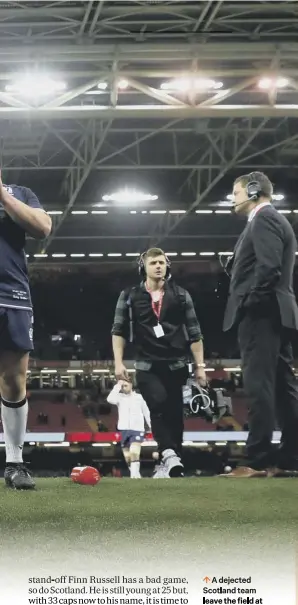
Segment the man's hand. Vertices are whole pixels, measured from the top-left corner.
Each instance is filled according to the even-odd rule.
[[[204,368],[200,367],[196,367],[195,372],[195,378],[197,382],[198,382],[200,386],[205,387],[207,386],[207,378],[206,373]]]
[[[115,376],[118,381],[122,380],[127,381],[129,380],[129,375],[127,370],[124,364],[122,362],[121,364],[115,365]]]

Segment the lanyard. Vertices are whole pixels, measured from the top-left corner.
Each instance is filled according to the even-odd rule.
[[[149,294],[150,292],[151,298],[151,304],[153,312],[156,315],[158,322],[160,317],[162,304],[163,301],[164,291],[160,291],[159,297],[160,298],[156,301],[153,300],[152,291],[148,289],[147,285],[146,284],[146,289]]]

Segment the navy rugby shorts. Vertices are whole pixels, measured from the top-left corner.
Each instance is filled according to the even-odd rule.
[[[0,351],[6,351],[11,350],[15,351],[20,350],[26,352],[32,351],[34,349],[33,340],[33,312],[29,310],[0,307]]]
[[[121,434],[121,447],[126,448],[130,447],[131,443],[142,443],[144,440],[144,432],[141,432],[133,430],[120,430]]]

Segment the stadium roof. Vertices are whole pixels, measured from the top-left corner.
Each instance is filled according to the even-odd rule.
[[[54,229],[47,242],[28,241],[28,254],[44,253],[54,262],[62,262],[54,254],[86,254],[82,259],[94,262],[111,254],[134,254],[153,244],[161,244],[167,251],[200,253],[230,250],[242,226],[237,220],[218,211],[227,210],[219,201],[224,200],[236,175],[256,169],[264,170],[274,181],[277,193],[285,194],[280,210],[290,209],[295,221],[298,147],[298,7],[296,2],[200,1],[117,1],[111,0],[66,2],[2,1],[0,12],[0,114],[1,164],[6,182],[28,185],[36,192],[47,209],[62,213],[53,215]],[[101,198],[124,187],[139,190],[159,197],[147,203],[121,205]],[[213,210],[212,214],[196,213],[197,210]],[[53,81],[46,95],[49,76]]]

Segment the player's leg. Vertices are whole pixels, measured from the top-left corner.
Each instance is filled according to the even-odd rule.
[[[26,381],[29,357],[28,353],[10,351],[0,352],[0,382],[1,404],[1,413],[6,453],[6,458],[5,481],[8,486],[18,489],[32,489],[35,485],[28,471],[23,464],[23,446],[26,432],[28,411],[28,402],[26,396]]]
[[[131,478],[141,478],[140,469],[140,462],[141,446],[141,442],[139,441],[135,441],[135,438],[133,438],[130,444],[130,461],[131,459],[130,472]]]
[[[131,462],[130,453],[129,445],[128,444],[124,444],[126,445],[122,446],[122,450],[123,456],[130,472],[130,466]]]
[[[3,346],[8,347],[0,352],[0,378],[1,412],[6,453],[5,481],[7,486],[17,489],[33,489],[35,484],[30,474],[23,463],[23,446],[26,433],[28,410],[28,402],[26,396],[26,383],[29,358],[29,351],[33,348],[32,341],[32,313],[20,310],[6,310],[7,321],[6,330],[3,340]]]

